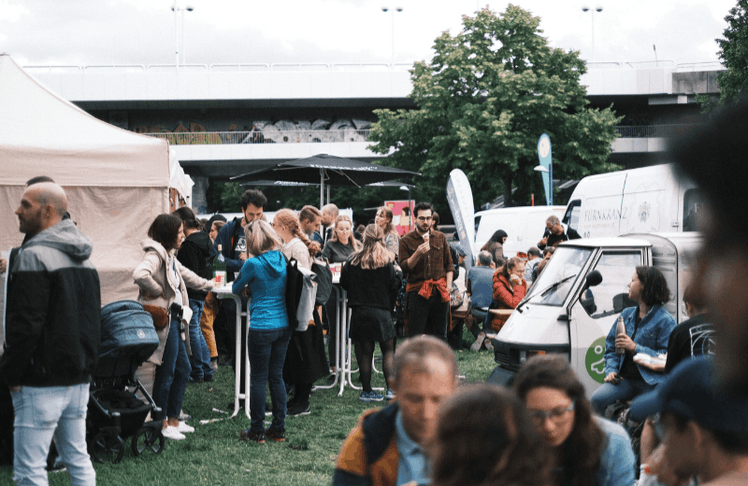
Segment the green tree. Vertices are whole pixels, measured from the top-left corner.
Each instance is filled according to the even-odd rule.
[[[723,31],[724,39],[716,39],[719,46],[718,56],[727,70],[719,73],[716,79],[720,89],[719,105],[731,104],[742,100],[748,92],[748,0],[739,0],[736,6],[731,9],[725,19],[729,26]],[[717,105],[709,96],[700,96],[698,100],[707,112]]]
[[[417,182],[420,194],[432,200],[443,200],[448,173],[455,168],[463,169],[471,182],[475,200],[479,203],[491,200],[503,193],[507,207],[514,203],[529,204],[531,192],[542,193],[541,177],[532,169],[538,164],[537,141],[542,132],[548,133],[553,145],[554,178],[580,178],[592,172],[602,172],[618,168],[607,161],[619,119],[609,107],[601,110],[589,108],[585,87],[578,82],[587,69],[578,52],[550,48],[539,27],[540,19],[517,6],[509,5],[505,13],[497,15],[486,8],[473,17],[463,17],[463,30],[453,37],[447,31],[435,40],[433,61],[416,63],[411,72],[413,90],[410,96],[418,108],[413,110],[375,110],[379,120],[372,129],[373,151],[384,154],[394,148],[393,165],[423,173]]]

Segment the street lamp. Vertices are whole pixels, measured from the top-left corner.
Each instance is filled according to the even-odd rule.
[[[194,9],[192,6],[178,7],[177,0],[174,0],[174,4],[171,8],[175,15],[175,64],[177,72],[179,71],[179,41],[178,18],[178,13],[182,12],[181,13],[182,27],[182,44],[184,48],[184,11],[192,12]],[[186,54],[185,56],[185,63],[186,61]]]
[[[391,65],[394,66],[395,58],[395,12],[403,12],[403,7],[397,7],[393,9],[384,5],[381,9],[385,13],[391,11],[392,16],[391,33]]]
[[[594,40],[595,36],[594,25],[594,18],[595,12],[599,13],[603,10],[602,6],[598,4],[593,10],[589,6],[585,5],[582,6],[582,12],[591,12],[591,28],[592,50],[591,61],[594,62],[595,60],[595,44]]]

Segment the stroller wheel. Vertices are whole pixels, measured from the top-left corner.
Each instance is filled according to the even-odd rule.
[[[88,450],[93,462],[102,463],[109,461],[114,464],[119,463],[123,457],[125,448],[125,441],[119,436],[114,436],[102,433],[99,433],[92,438],[88,445]]]
[[[146,450],[150,450],[156,454],[162,453],[165,443],[165,437],[158,431],[151,427],[143,427],[136,432],[131,441],[131,446],[133,454],[137,457]]]

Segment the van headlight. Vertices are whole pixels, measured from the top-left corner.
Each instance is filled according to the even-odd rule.
[[[519,358],[520,364],[524,364],[524,363],[527,359],[537,355],[545,355],[547,351],[539,350],[520,350],[519,353]]]

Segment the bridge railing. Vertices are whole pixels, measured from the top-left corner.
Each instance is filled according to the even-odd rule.
[[[616,131],[619,138],[667,138],[676,136],[685,133],[694,127],[694,125],[686,124],[679,124],[675,125],[658,125],[636,126],[617,126]]]
[[[145,133],[145,135],[167,139],[173,145],[237,144],[301,143],[336,143],[367,142],[370,134],[370,129],[357,130],[349,127],[349,129],[327,130],[276,130],[250,131],[200,132],[175,132]]]
[[[368,142],[372,130],[348,128],[335,130],[279,130],[243,131],[199,132],[173,132],[145,133],[145,135],[167,139],[173,145],[243,144],[300,143],[335,143]],[[667,138],[679,135],[691,129],[693,125],[682,124],[678,125],[616,126],[617,138]]]

